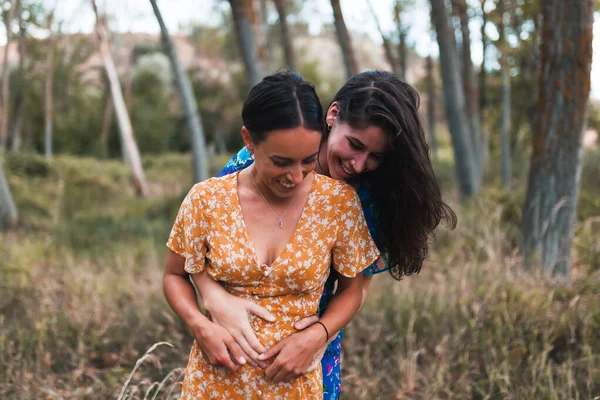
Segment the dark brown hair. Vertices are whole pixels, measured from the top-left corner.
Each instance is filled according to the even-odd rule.
[[[455,213],[442,199],[441,192],[431,162],[423,128],[417,111],[420,103],[419,94],[413,87],[402,81],[394,74],[382,71],[367,71],[354,76],[339,91],[331,101],[339,104],[338,123],[348,123],[352,128],[360,129],[377,126],[390,136],[392,145],[384,160],[377,170],[362,174],[361,178],[371,192],[376,213],[380,251],[387,257],[391,275],[396,279],[419,272],[428,252],[428,244],[434,237],[434,230],[442,221],[453,230],[457,221]],[[325,129],[325,139],[329,132]]]

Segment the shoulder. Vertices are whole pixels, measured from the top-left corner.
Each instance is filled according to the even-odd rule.
[[[358,200],[358,197],[355,189],[349,184],[344,181],[335,179],[315,173],[316,184],[319,191],[327,196],[331,202],[341,202],[345,203],[349,201]]]
[[[218,176],[221,177],[232,173],[244,169],[253,163],[253,158],[251,154],[246,147],[243,147],[238,153],[233,156],[221,171]]]
[[[220,177],[213,177],[198,183],[193,186],[186,197],[186,200],[196,203],[200,203],[212,199],[216,196],[224,194],[235,188],[235,185],[237,177],[237,173]]]

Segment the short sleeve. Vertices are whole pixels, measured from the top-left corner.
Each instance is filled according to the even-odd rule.
[[[342,200],[338,207],[337,230],[337,238],[332,253],[334,269],[344,276],[349,277],[353,277],[360,273],[366,268],[373,264],[379,258],[379,252],[369,232],[363,213],[360,201],[355,191],[349,186],[345,186],[342,195]]]
[[[203,215],[203,207],[201,207],[201,202],[198,183],[190,191],[185,198],[180,208],[174,224],[167,242],[167,247],[185,259],[185,271],[192,274],[202,272],[205,268],[205,259],[207,251],[206,242],[206,238],[207,224]]]
[[[246,147],[243,147],[237,154],[232,157],[229,161],[223,168],[218,175],[218,177],[222,177],[242,170],[253,164],[254,160],[251,154]]]

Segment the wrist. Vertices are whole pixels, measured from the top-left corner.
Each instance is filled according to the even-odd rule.
[[[315,342],[320,346],[328,343],[329,337],[328,331],[322,322],[316,322],[305,330],[310,333],[313,337]]]
[[[190,330],[195,335],[196,333],[204,331],[208,326],[210,322],[207,317],[202,314],[203,313],[199,312],[195,313],[186,320],[186,324]]]

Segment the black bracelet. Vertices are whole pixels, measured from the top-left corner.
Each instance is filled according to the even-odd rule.
[[[327,327],[320,321],[316,321],[315,324],[320,324],[324,329],[326,333],[326,342],[330,341],[329,340],[329,333]]]

